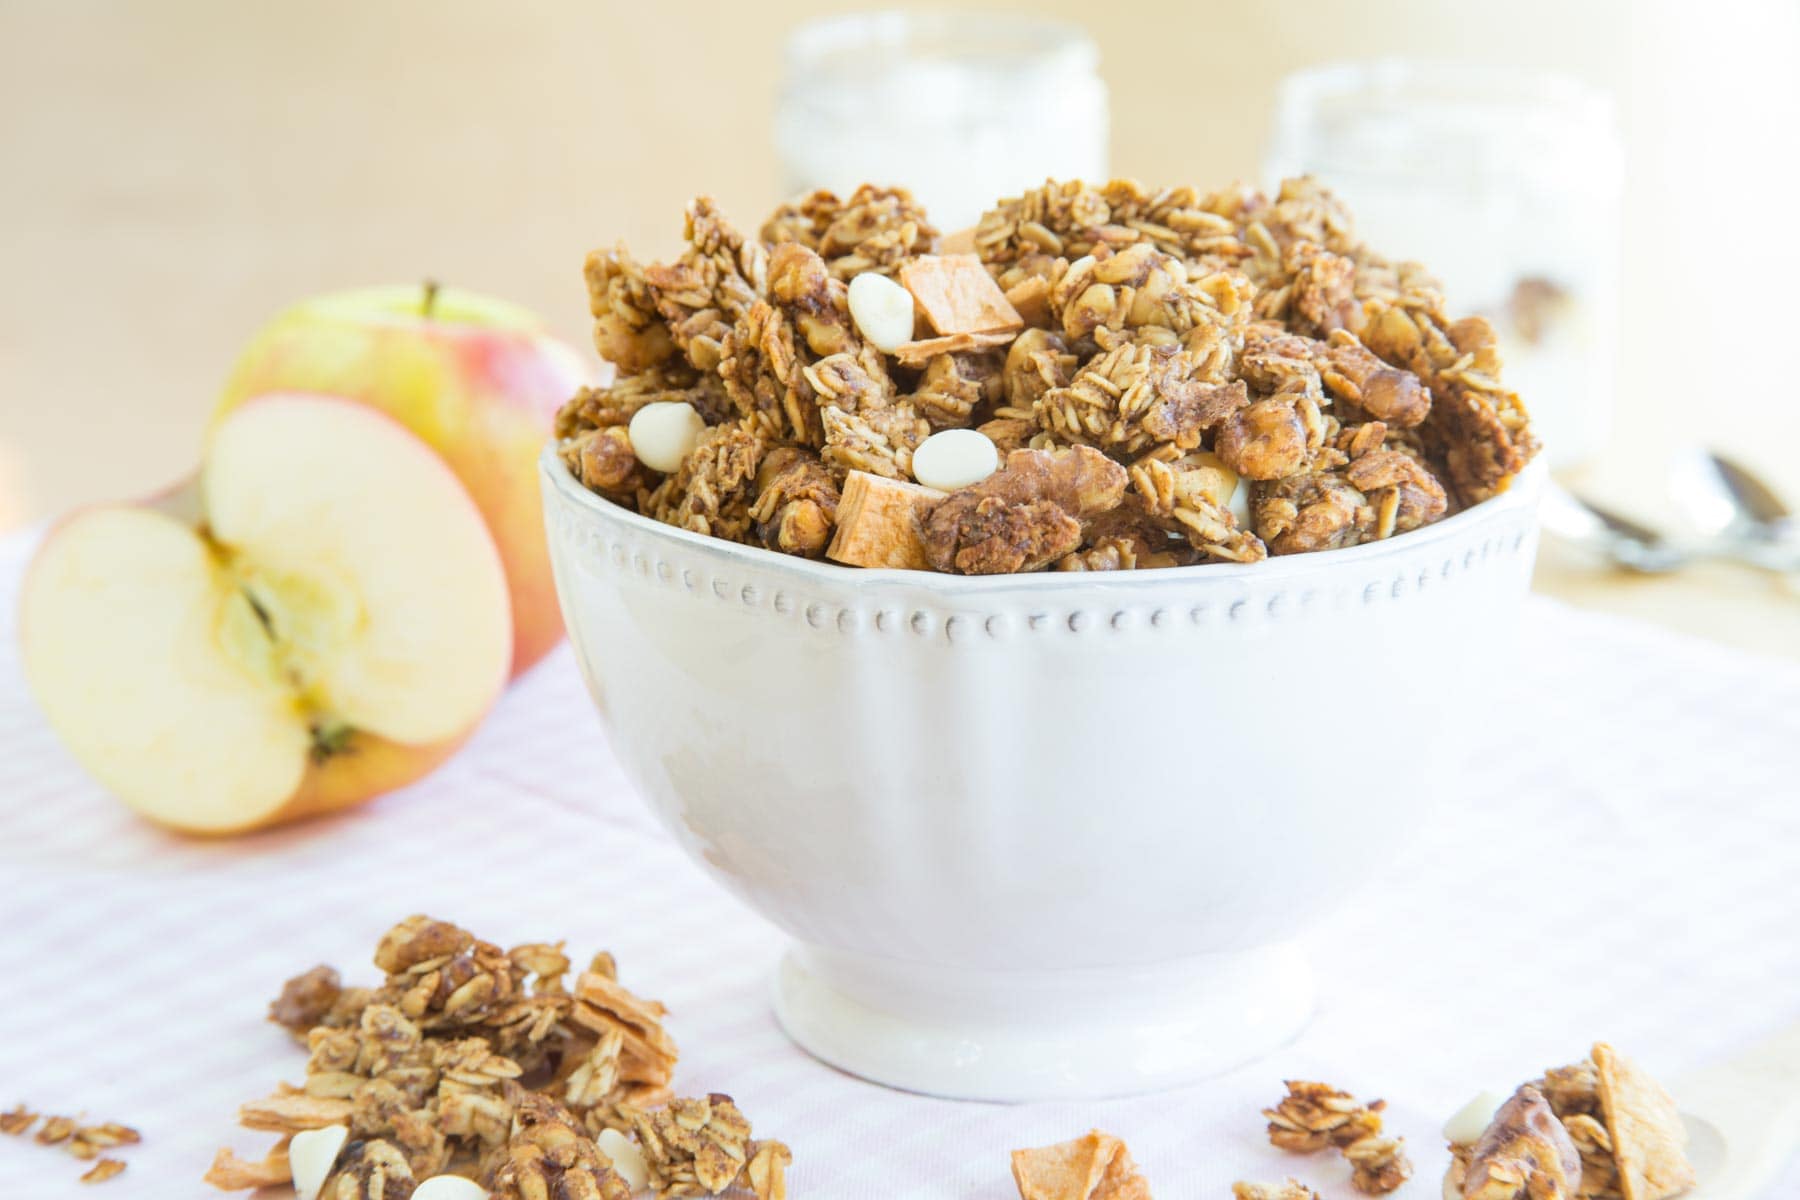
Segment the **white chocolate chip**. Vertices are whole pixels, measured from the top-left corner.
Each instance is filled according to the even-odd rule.
[[[1190,457],[1200,465],[1218,474],[1222,480],[1202,489],[1206,496],[1231,512],[1238,528],[1247,530],[1250,526],[1250,481],[1239,475],[1212,451],[1196,451]]]
[[[608,1128],[602,1130],[596,1139],[597,1147],[611,1162],[615,1171],[623,1178],[633,1193],[644,1191],[649,1187],[649,1174],[646,1160],[640,1147],[617,1130]]]
[[[343,1125],[334,1125],[295,1133],[289,1145],[288,1155],[293,1184],[297,1200],[316,1200],[347,1139],[348,1129]]]
[[[661,401],[645,405],[634,414],[628,426],[628,433],[634,455],[647,467],[664,474],[676,471],[697,442],[705,428],[705,422],[692,405],[683,401]]]
[[[1497,1111],[1506,1101],[1506,1097],[1497,1093],[1484,1091],[1471,1100],[1445,1123],[1442,1132],[1447,1141],[1454,1145],[1464,1146],[1471,1145],[1478,1141],[1492,1123]]]
[[[912,340],[914,325],[914,299],[908,290],[885,276],[871,272],[863,272],[851,281],[848,291],[848,302],[854,323],[863,337],[885,353],[891,353],[899,346]]]
[[[1236,522],[1237,528],[1247,530],[1252,529],[1252,520],[1250,508],[1250,495],[1251,481],[1239,475],[1227,504]]]
[[[951,491],[977,483],[994,473],[999,464],[998,449],[992,440],[976,429],[950,429],[931,435],[913,452],[912,465],[914,477],[922,485],[942,491]]]
[[[488,1200],[490,1194],[488,1190],[472,1180],[462,1176],[452,1175],[440,1175],[431,1177],[420,1183],[412,1193],[412,1200]]]

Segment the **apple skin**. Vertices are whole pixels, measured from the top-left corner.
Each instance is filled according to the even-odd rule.
[[[246,816],[242,822],[198,824],[177,821],[138,810],[141,816],[173,832],[205,838],[229,838],[355,807],[424,778],[450,757],[479,729],[479,720],[461,735],[428,744],[403,744],[362,731],[353,734],[352,752],[309,764],[296,791],[278,809]],[[197,490],[192,479],[145,498],[140,506],[180,516],[190,511]],[[22,580],[21,595],[28,591],[45,556],[42,549],[86,514],[108,505],[99,505],[72,511],[51,524]],[[34,633],[27,614],[22,612],[18,633],[22,645],[29,645]],[[101,782],[116,791],[114,781],[101,777]]]
[[[351,808],[426,777],[451,756],[479,729],[479,720],[458,736],[427,744],[402,744],[360,730],[353,735],[351,753],[308,764],[298,789],[277,809],[245,818],[241,823],[195,824],[174,821],[141,812],[146,818],[175,832],[202,837],[230,837]],[[183,519],[196,508],[197,476],[141,500],[140,505]],[[42,550],[86,514],[110,505],[98,505],[70,511],[50,525],[22,580],[21,596],[31,589],[32,577],[46,558]],[[29,645],[34,634],[27,613],[22,612],[18,633],[21,645]]]
[[[307,761],[296,787],[278,806],[245,813],[242,819],[195,821],[155,812],[127,800],[128,805],[149,821],[175,832],[204,838],[223,838],[267,829],[358,806],[429,776],[472,737],[505,689],[504,660],[496,655],[491,685],[473,717],[455,733],[428,741],[400,742],[363,729],[352,730],[344,753]],[[208,522],[202,476],[197,472],[133,503],[103,503],[72,510],[50,523],[21,579],[17,632],[26,678],[48,716],[51,712],[32,667],[32,649],[41,634],[32,616],[43,608],[29,601],[49,567],[55,546],[88,517],[114,509],[142,509],[191,529],[205,528]],[[258,407],[297,400],[361,410],[367,408],[337,396],[297,396],[273,394],[257,398]],[[85,758],[59,727],[57,731],[73,754],[109,789],[124,795],[119,779]],[[451,481],[446,488],[448,504],[470,506],[470,518],[482,516],[465,488]],[[385,413],[365,419],[393,422],[401,436],[411,441],[415,436]],[[496,545],[488,548],[502,570],[505,562]],[[436,470],[442,455],[430,460]]]
[[[503,301],[450,288],[436,291],[429,316],[424,315],[425,288],[393,285],[331,294],[300,303],[282,313],[255,336],[234,367],[211,424],[253,397],[276,391],[328,393],[369,405],[395,418],[439,453],[466,487],[489,526],[506,567],[514,618],[513,677],[526,671],[562,639],[563,624],[552,578],[536,473],[537,458],[559,406],[594,375],[576,351],[548,333],[530,311]]]

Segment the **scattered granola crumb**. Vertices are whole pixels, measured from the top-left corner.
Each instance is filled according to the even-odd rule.
[[[782,1142],[751,1140],[751,1124],[728,1095],[710,1093],[707,1097],[671,1100],[664,1109],[653,1112],[634,1111],[629,1114],[653,1186],[659,1196],[717,1195],[735,1186],[749,1189],[761,1200],[785,1200],[785,1171],[792,1154]]]
[[[64,1142],[73,1135],[77,1127],[75,1120],[64,1116],[46,1116],[43,1125],[34,1136],[37,1143],[44,1145],[52,1145]]]
[[[1311,1153],[1334,1145],[1353,1166],[1352,1186],[1365,1194],[1381,1195],[1394,1191],[1412,1176],[1412,1165],[1404,1154],[1404,1139],[1382,1134],[1383,1100],[1364,1105],[1349,1094],[1322,1083],[1309,1081],[1286,1081],[1288,1093],[1276,1107],[1264,1110],[1271,1144],[1296,1153]]]
[[[89,1170],[79,1177],[79,1181],[85,1184],[104,1182],[122,1173],[126,1168],[126,1162],[112,1158],[101,1158]]]
[[[1232,1185],[1234,1200],[1320,1200],[1317,1192],[1303,1185],[1292,1177],[1278,1184],[1246,1182],[1237,1182]]]
[[[71,1153],[83,1160],[92,1159],[105,1150],[140,1142],[142,1137],[136,1130],[118,1123],[110,1122],[77,1128],[67,1144]]]
[[[114,1121],[83,1126],[77,1117],[47,1116],[34,1134],[30,1133],[41,1117],[22,1102],[12,1109],[0,1115],[0,1133],[21,1137],[30,1134],[39,1145],[58,1147],[80,1161],[101,1160],[81,1178],[81,1182],[100,1182],[125,1170],[123,1161],[101,1157],[105,1150],[140,1142],[142,1137],[136,1130]]]
[[[1047,1147],[1014,1150],[1011,1154],[1011,1167],[1021,1200],[1152,1200],[1149,1186],[1132,1161],[1126,1145],[1119,1139],[1096,1129],[1079,1138]]]

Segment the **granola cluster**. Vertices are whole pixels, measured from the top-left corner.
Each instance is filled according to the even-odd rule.
[[[124,1160],[104,1155],[107,1151],[140,1142],[142,1138],[136,1130],[117,1122],[85,1123],[74,1117],[39,1114],[21,1103],[0,1115],[0,1134],[16,1137],[31,1135],[37,1144],[48,1147],[58,1147],[79,1160],[95,1164],[79,1177],[81,1183],[105,1182],[127,1169]]]
[[[304,1041],[308,1052],[304,1083],[242,1106],[238,1117],[246,1128],[278,1134],[281,1139],[260,1163],[220,1150],[206,1180],[225,1190],[280,1185],[296,1177],[288,1150],[296,1133],[341,1127],[345,1138],[319,1193],[326,1200],[405,1200],[423,1180],[449,1173],[474,1179],[505,1200],[625,1200],[632,1193],[600,1139],[632,1137],[658,1196],[716,1195],[739,1188],[763,1200],[784,1200],[787,1150],[780,1142],[750,1140],[750,1126],[728,1097],[673,1099],[669,1086],[679,1051],[663,1026],[664,1006],[635,995],[619,983],[611,955],[598,954],[569,982],[573,966],[561,943],[531,943],[504,950],[449,922],[414,915],[386,932],[373,958],[386,977],[377,988],[347,987],[333,968],[320,966],[290,980],[271,1006],[270,1017]]]
[[[687,209],[687,248],[674,263],[641,265],[622,247],[589,255],[586,272],[596,347],[618,370],[614,382],[573,396],[556,422],[561,456],[580,483],[615,502],[683,529],[801,556],[974,574],[1060,569],[1107,570],[1229,562],[1352,546],[1407,533],[1502,492],[1538,450],[1523,404],[1502,382],[1494,331],[1484,318],[1451,319],[1439,286],[1416,264],[1391,262],[1362,243],[1344,206],[1310,178],[1286,180],[1273,197],[1242,186],[1216,191],[1057,181],[996,205],[970,234],[941,237],[908,192],[865,185],[846,199],[821,191],[784,206],[746,238],[703,197]],[[914,451],[935,431],[977,428],[999,448],[1009,482],[974,484],[919,504],[839,505],[854,474],[909,485]],[[708,427],[672,471],[655,472],[633,453],[629,421],[647,403],[688,402]],[[898,281],[916,302],[913,340],[878,347],[853,316],[848,283],[867,273]],[[1076,510],[1039,488],[1074,469],[1126,483],[1101,489],[1103,503]],[[879,536],[840,523],[873,516],[899,522]],[[976,297],[962,268],[984,272],[992,295]],[[848,545],[876,545],[869,556],[838,551]]]
[[[1686,1131],[1676,1106],[1666,1090],[1632,1061],[1605,1043],[1597,1043],[1582,1062],[1548,1070],[1543,1078],[1521,1086],[1494,1119],[1478,1142],[1452,1144],[1447,1183],[1467,1200],[1665,1200],[1693,1186],[1696,1177],[1685,1153]]]
[[[1412,1176],[1413,1167],[1404,1152],[1404,1140],[1384,1134],[1381,1113],[1386,1104],[1379,1100],[1365,1105],[1349,1094],[1322,1083],[1310,1081],[1286,1081],[1287,1095],[1273,1108],[1264,1110],[1271,1144],[1294,1153],[1311,1153],[1334,1147],[1352,1164],[1352,1187],[1367,1195],[1383,1195],[1395,1191]]]

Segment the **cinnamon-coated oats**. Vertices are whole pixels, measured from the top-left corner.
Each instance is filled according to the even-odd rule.
[[[1294,1179],[1290,1178],[1279,1184],[1271,1184],[1248,1182],[1236,1182],[1232,1186],[1234,1200],[1319,1200],[1318,1193]]]
[[[374,957],[386,979],[375,989],[345,989],[330,967],[314,968],[286,984],[270,1015],[307,1044],[305,1081],[240,1108],[241,1125],[282,1135],[266,1159],[255,1163],[221,1150],[205,1179],[226,1191],[289,1182],[288,1139],[303,1131],[343,1126],[348,1137],[320,1193],[327,1200],[405,1200],[424,1179],[446,1173],[466,1175],[506,1200],[626,1200],[630,1192],[594,1139],[603,1131],[661,1138],[659,1187],[664,1195],[715,1194],[734,1188],[780,1200],[788,1151],[780,1143],[748,1141],[748,1123],[729,1100],[716,1097],[696,1125],[693,1101],[671,1101],[669,1086],[679,1051],[663,1025],[664,1006],[637,996],[619,983],[613,958],[602,952],[577,974],[561,943],[527,943],[504,950],[449,922],[414,915],[382,936]],[[52,1137],[99,1149],[136,1138],[122,1126],[74,1127],[51,1129]],[[789,506],[811,502],[803,480],[788,487]],[[781,470],[817,472],[816,460],[791,459]],[[21,1109],[8,1117],[21,1127],[30,1114]],[[721,1154],[735,1164],[726,1179]],[[770,514],[777,532],[786,519]]]
[[[1413,1167],[1404,1152],[1404,1139],[1384,1135],[1381,1113],[1385,1102],[1378,1100],[1365,1105],[1349,1094],[1322,1083],[1310,1081],[1286,1081],[1287,1095],[1273,1108],[1264,1110],[1270,1142],[1279,1148],[1298,1153],[1309,1153],[1335,1146],[1352,1165],[1352,1186],[1365,1194],[1382,1195],[1394,1191],[1411,1177]]]
[[[1076,516],[1041,495],[945,497],[966,542],[989,550],[933,554],[931,569],[965,573],[1162,566],[1334,549],[1404,534],[1503,491],[1538,450],[1522,402],[1502,381],[1493,330],[1484,318],[1451,319],[1440,286],[1416,264],[1390,262],[1362,242],[1345,207],[1314,179],[1288,179],[1273,197],[1241,186],[1214,191],[1058,180],[996,204],[969,234],[942,239],[907,192],[864,185],[846,199],[821,191],[784,206],[746,240],[703,197],[688,208],[688,248],[673,264],[640,266],[622,248],[590,254],[586,269],[597,347],[620,371],[614,383],[578,392],[557,422],[560,453],[578,481],[614,502],[687,529],[811,558],[826,553],[836,531],[834,504],[852,471],[910,481],[912,451],[935,430],[979,428],[1001,452],[1092,447],[1127,469],[1204,450],[1250,482],[1248,529],[1224,505],[1172,500],[1167,481],[1124,539],[1102,509]],[[624,426],[635,409],[660,398],[688,400],[714,430],[673,473],[657,474],[635,458]],[[931,336],[883,351],[862,337],[848,312],[847,281],[871,272],[908,284]]]
[[[78,1178],[81,1183],[96,1183],[108,1180],[122,1173],[126,1168],[126,1163],[122,1160],[110,1158],[100,1158],[90,1169]]]
[[[140,1142],[143,1138],[135,1129],[116,1122],[83,1124],[79,1118],[56,1115],[44,1115],[39,1126],[40,1114],[20,1102],[10,1110],[0,1114],[0,1134],[17,1137],[31,1136],[37,1144],[62,1150],[82,1161],[100,1160],[78,1179],[84,1183],[102,1182],[124,1172],[126,1164],[120,1160],[101,1156],[106,1151]]]

